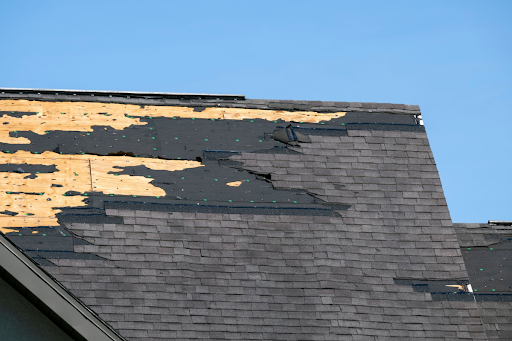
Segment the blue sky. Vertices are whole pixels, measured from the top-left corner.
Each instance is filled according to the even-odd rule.
[[[486,222],[490,220],[512,220],[512,1],[285,1],[276,1],[5,1],[0,6],[0,30],[2,37],[0,59],[0,87],[79,89],[244,94],[248,98],[403,103],[420,105],[450,211],[454,222]]]

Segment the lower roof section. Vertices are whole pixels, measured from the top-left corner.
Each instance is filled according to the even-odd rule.
[[[512,316],[510,312],[512,308],[512,270],[510,260],[512,256],[512,222],[499,222],[491,221],[487,224],[480,224],[476,223],[470,224],[456,223],[454,226],[470,281],[473,287],[474,294],[485,329],[488,340],[512,340]]]

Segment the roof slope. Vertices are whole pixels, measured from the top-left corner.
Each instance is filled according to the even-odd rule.
[[[510,313],[512,306],[512,271],[509,259],[512,252],[512,221],[504,224],[454,224],[455,228],[470,280],[475,290],[475,296],[488,338],[507,340],[512,339],[512,317]]]
[[[4,221],[12,232],[7,235],[51,274],[128,340],[184,339],[288,340],[293,339],[411,340],[487,339],[476,301],[466,286],[469,280],[418,107],[391,104],[249,100],[201,95],[160,95],[155,98],[131,98],[137,94],[56,94],[3,90],[4,120],[16,126],[16,114],[48,122],[42,133],[37,126],[8,133],[2,146],[6,177],[23,185],[5,196],[14,199]],[[15,206],[18,199],[30,203],[27,207]],[[18,98],[31,98],[39,101],[22,101]]]
[[[121,341],[122,338],[85,306],[47,274],[39,268],[34,262],[2,235],[0,235],[0,283],[2,287],[2,298],[0,302],[1,318],[0,336],[5,340],[35,340],[76,340]],[[26,322],[31,324],[20,330]],[[38,308],[43,314],[37,312]]]

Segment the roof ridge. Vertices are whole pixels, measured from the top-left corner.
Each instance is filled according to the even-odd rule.
[[[366,102],[309,101],[303,100],[250,99],[246,99],[245,95],[215,94],[203,94],[158,92],[117,91],[89,90],[10,88],[0,88],[0,99],[21,99],[51,101],[73,101],[114,103],[142,105],[155,105],[209,107],[213,106],[224,107],[270,110],[304,111],[331,112],[347,111],[356,112],[384,112],[389,113],[422,115],[418,105]]]

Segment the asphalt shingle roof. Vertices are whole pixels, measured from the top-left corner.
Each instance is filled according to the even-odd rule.
[[[480,239],[456,232],[464,228],[452,224],[434,160],[417,106],[367,103],[248,100],[241,96],[214,97],[206,95],[109,93],[48,91],[18,91],[3,89],[0,98],[46,101],[71,101],[70,106],[91,102],[190,107],[206,114],[211,107],[323,113],[348,113],[316,122],[287,122],[286,113],[278,120],[141,117],[146,126],[133,125],[123,130],[96,126],[89,137],[72,138],[77,133],[58,131],[47,136],[23,135],[41,144],[10,146],[10,151],[60,147],[64,154],[128,152],[145,146],[141,136],[153,136],[147,127],[155,128],[155,150],[132,153],[133,157],[194,160],[203,166],[175,171],[140,166],[120,168],[118,174],[132,179],[143,175],[166,193],[162,197],[94,192],[80,194],[87,206],[61,208],[57,226],[22,228],[6,235],[127,340],[203,339],[270,340],[412,340],[480,340],[508,335],[497,316],[506,310],[487,301],[478,303],[465,286],[474,280],[466,269],[461,248]],[[287,127],[290,141],[297,140],[294,134],[304,134],[310,141],[292,145],[274,140],[276,132]],[[113,134],[128,134],[132,135],[130,142],[115,142]],[[501,332],[490,330],[491,323],[498,323]]]

